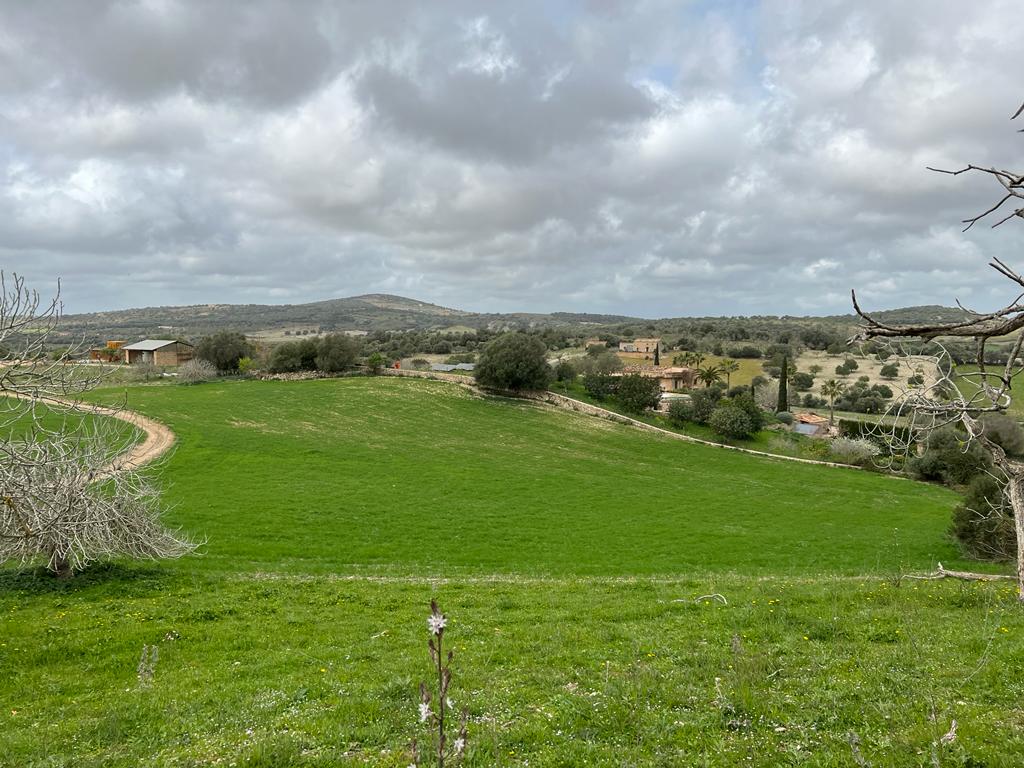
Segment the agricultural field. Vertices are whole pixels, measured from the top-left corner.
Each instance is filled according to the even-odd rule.
[[[416,685],[428,675],[426,614],[431,597],[451,616],[447,634],[456,652],[451,699],[471,712],[469,766],[853,765],[858,754],[874,765],[931,765],[933,751],[943,766],[1012,766],[1024,762],[1024,681],[1024,619],[1008,584],[911,581],[905,573],[966,565],[944,533],[957,497],[946,489],[860,471],[797,464],[689,444],[532,403],[481,397],[461,387],[432,381],[358,378],[299,382],[228,381],[189,387],[160,383],[97,392],[170,425],[180,443],[161,469],[172,524],[208,540],[200,555],[169,563],[100,565],[62,584],[32,569],[0,569],[0,766],[409,766],[408,742],[418,735]],[[160,647],[152,678],[140,680],[136,669],[144,645]],[[953,743],[938,744],[955,717],[959,727]]]

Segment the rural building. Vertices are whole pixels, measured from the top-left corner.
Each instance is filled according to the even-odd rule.
[[[585,349],[596,346],[596,347],[607,348],[608,345],[606,341],[596,337],[587,338],[584,342],[583,347]]]
[[[638,373],[645,376],[657,379],[662,392],[671,392],[682,389],[692,388],[696,380],[696,375],[693,369],[686,367],[633,367],[625,369],[622,373],[614,375],[622,375],[632,373]]]
[[[475,363],[460,363],[458,364],[433,364],[429,367],[431,371],[441,372],[464,371],[473,371],[475,368]]]
[[[650,360],[659,361],[661,354],[665,352],[666,348],[663,344],[661,338],[638,338],[631,341],[619,341],[618,355],[622,358],[627,359]]]
[[[124,362],[129,365],[136,364],[150,364],[160,367],[176,367],[193,358],[193,346],[187,342],[171,340],[157,340],[147,339],[133,344],[122,346],[121,350],[124,354]]]

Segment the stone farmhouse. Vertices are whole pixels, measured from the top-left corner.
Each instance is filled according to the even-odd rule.
[[[652,360],[657,365],[660,361],[660,357],[667,349],[660,338],[639,338],[632,341],[620,341],[617,353],[619,357],[628,360]]]
[[[193,358],[193,346],[187,342],[171,340],[160,340],[146,339],[120,348],[124,355],[123,359],[125,364],[150,364],[160,367],[176,367]]]

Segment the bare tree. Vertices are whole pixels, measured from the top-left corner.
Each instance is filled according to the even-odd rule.
[[[54,574],[65,578],[96,559],[117,556],[144,558],[178,557],[196,549],[191,541],[165,529],[160,523],[160,495],[150,479],[125,457],[136,435],[122,423],[109,418],[109,411],[86,404],[80,397],[101,381],[103,370],[69,364],[78,347],[69,344],[54,360],[46,355],[55,338],[61,311],[59,295],[47,304],[16,275],[9,281],[0,272],[0,562],[43,560]]]
[[[986,413],[1005,412],[1011,404],[1013,378],[1024,370],[1021,354],[1024,336],[1024,278],[1000,259],[994,259],[989,265],[1014,285],[1017,296],[1003,308],[987,313],[976,312],[960,305],[967,317],[955,322],[894,325],[883,322],[863,311],[852,292],[853,306],[865,324],[851,341],[874,339],[916,339],[932,342],[939,351],[932,359],[938,377],[927,386],[911,387],[895,400],[889,414],[903,417],[916,435],[947,425],[958,425],[965,431],[967,441],[977,441],[991,453],[995,466],[1005,479],[1005,494],[1012,511],[1017,545],[1017,578],[1019,599],[1024,602],[1024,463],[1008,456],[1005,450],[987,434],[981,417]],[[999,202],[977,215],[964,220],[965,232],[979,221],[997,212],[1011,199],[1024,200],[1024,174],[970,165],[954,171],[931,168],[935,172],[957,175],[973,171],[992,175],[1006,192]],[[976,350],[977,372],[958,373],[941,346],[941,339],[972,339]],[[993,368],[986,361],[987,346],[992,339],[1013,338],[1006,363]],[[1024,218],[1024,206],[995,221],[995,228],[1014,217]],[[1023,104],[1012,117],[1017,119],[1024,111]],[[901,448],[909,450],[911,440],[906,440]]]

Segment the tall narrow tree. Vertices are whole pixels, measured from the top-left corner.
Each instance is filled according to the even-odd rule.
[[[781,365],[777,404],[776,411],[779,412],[788,410],[788,356],[783,356]]]

